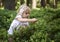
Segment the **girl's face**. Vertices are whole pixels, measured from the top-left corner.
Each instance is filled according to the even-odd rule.
[[[30,12],[31,11],[28,10],[24,11],[22,17],[24,18],[28,18],[30,14]]]

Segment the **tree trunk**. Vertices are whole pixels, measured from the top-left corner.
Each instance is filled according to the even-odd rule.
[[[27,2],[26,1],[27,6],[31,7],[32,5],[32,0],[26,0]]]
[[[14,10],[16,5],[16,4],[15,0],[4,0],[3,4],[4,2],[4,8],[10,10]]]
[[[24,2],[24,0],[20,0],[20,1],[21,6]]]
[[[32,8],[35,9],[36,7],[36,0],[32,0]]]
[[[41,0],[41,7],[45,8],[46,5],[45,0]]]
[[[46,3],[49,4],[50,4],[50,0],[46,0]]]
[[[2,0],[0,0],[0,7],[2,7]]]
[[[54,3],[53,8],[57,8],[57,0],[54,0]]]
[[[29,1],[29,0],[25,0],[27,1],[26,5],[27,4],[28,7],[30,2]]]

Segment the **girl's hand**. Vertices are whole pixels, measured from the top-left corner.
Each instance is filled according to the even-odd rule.
[[[37,20],[38,19],[34,18],[33,17],[32,22],[36,22]]]

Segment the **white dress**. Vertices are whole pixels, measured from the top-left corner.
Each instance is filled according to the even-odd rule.
[[[17,29],[18,30],[20,26],[24,26],[24,25],[28,26],[30,24],[27,22],[21,22],[15,19],[14,19],[10,26],[9,31],[8,29],[8,34],[13,35],[14,28],[15,29]],[[16,18],[22,18],[21,15],[17,15]]]

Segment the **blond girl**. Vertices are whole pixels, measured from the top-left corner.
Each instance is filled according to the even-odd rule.
[[[13,35],[13,33],[14,29],[18,30],[20,26],[27,27],[25,26],[29,26],[29,22],[36,22],[38,20],[35,18],[30,19],[28,18],[30,14],[30,8],[29,7],[25,5],[21,5],[18,10],[18,12],[15,18],[11,24],[9,29],[8,32],[9,35]]]

